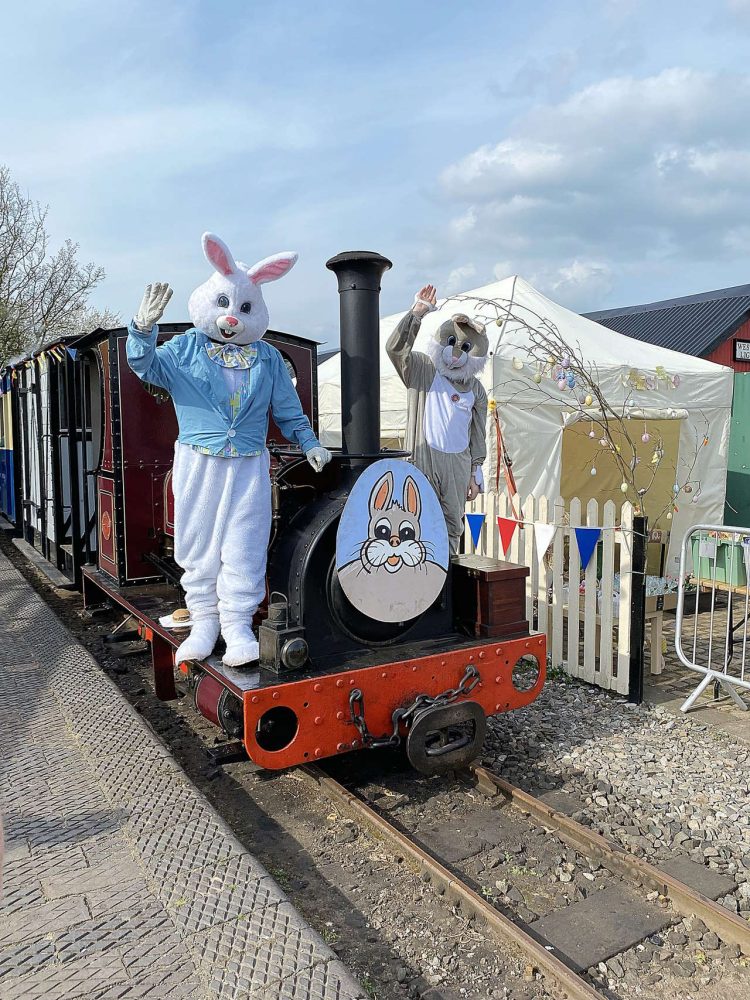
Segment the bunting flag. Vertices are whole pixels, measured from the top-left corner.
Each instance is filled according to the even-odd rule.
[[[497,520],[500,537],[504,555],[506,555],[514,533],[518,525],[518,521],[514,519],[502,517],[498,516]]]
[[[466,518],[468,522],[471,535],[474,547],[476,548],[478,544],[482,527],[487,516],[483,513],[467,513]]]
[[[552,541],[557,526],[534,521],[534,528],[537,551],[537,557],[540,563],[542,562]]]
[[[67,347],[67,351],[72,360],[75,360],[77,355],[77,350],[73,348]]]
[[[593,553],[601,536],[601,528],[595,527],[581,527],[575,529],[575,534],[580,556],[582,570],[586,569]]]

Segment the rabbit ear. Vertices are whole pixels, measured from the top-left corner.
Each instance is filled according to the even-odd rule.
[[[289,272],[298,259],[298,254],[291,252],[282,252],[263,259],[251,267],[247,273],[251,280],[257,285],[280,278]]]
[[[393,493],[394,483],[393,473],[389,470],[377,481],[371,493],[370,502],[371,511],[382,511],[388,507]]]
[[[414,516],[418,519],[421,512],[421,497],[415,480],[409,475],[405,481],[404,488],[403,506],[406,511]]]
[[[206,258],[216,271],[224,276],[228,276],[236,271],[234,260],[228,248],[221,239],[211,233],[208,232],[203,234],[202,241],[203,248]]]

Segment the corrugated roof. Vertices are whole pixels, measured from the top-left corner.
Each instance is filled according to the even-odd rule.
[[[706,356],[736,330],[750,313],[750,284],[640,305],[587,313],[585,317],[634,339],[698,357]]]

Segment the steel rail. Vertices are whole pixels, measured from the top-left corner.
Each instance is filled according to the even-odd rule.
[[[508,798],[522,811],[552,830],[568,845],[605,866],[612,873],[639,883],[669,899],[676,910],[684,916],[696,915],[724,941],[738,945],[743,954],[750,955],[750,924],[711,899],[655,866],[630,853],[624,848],[553,808],[480,765],[470,765],[467,770],[481,790],[493,794],[499,791]]]
[[[461,907],[486,923],[501,945],[515,947],[550,981],[556,984],[557,991],[555,995],[568,1000],[601,1000],[601,995],[582,978],[542,944],[496,909],[433,856],[415,843],[361,799],[315,765],[307,765],[297,770],[321,790],[330,800],[372,832],[378,838],[386,841],[409,861],[420,874],[426,874],[431,882],[441,887],[448,896],[460,902]]]

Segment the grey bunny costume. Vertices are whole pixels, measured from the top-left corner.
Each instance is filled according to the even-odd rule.
[[[481,468],[486,456],[487,395],[479,380],[472,374],[466,382],[447,378],[440,373],[430,356],[412,349],[421,325],[421,318],[410,311],[402,319],[387,341],[386,350],[407,390],[406,448],[411,452],[413,464],[426,475],[438,495],[447,525],[451,554],[457,552],[462,531],[468,486],[472,477],[482,486]]]

